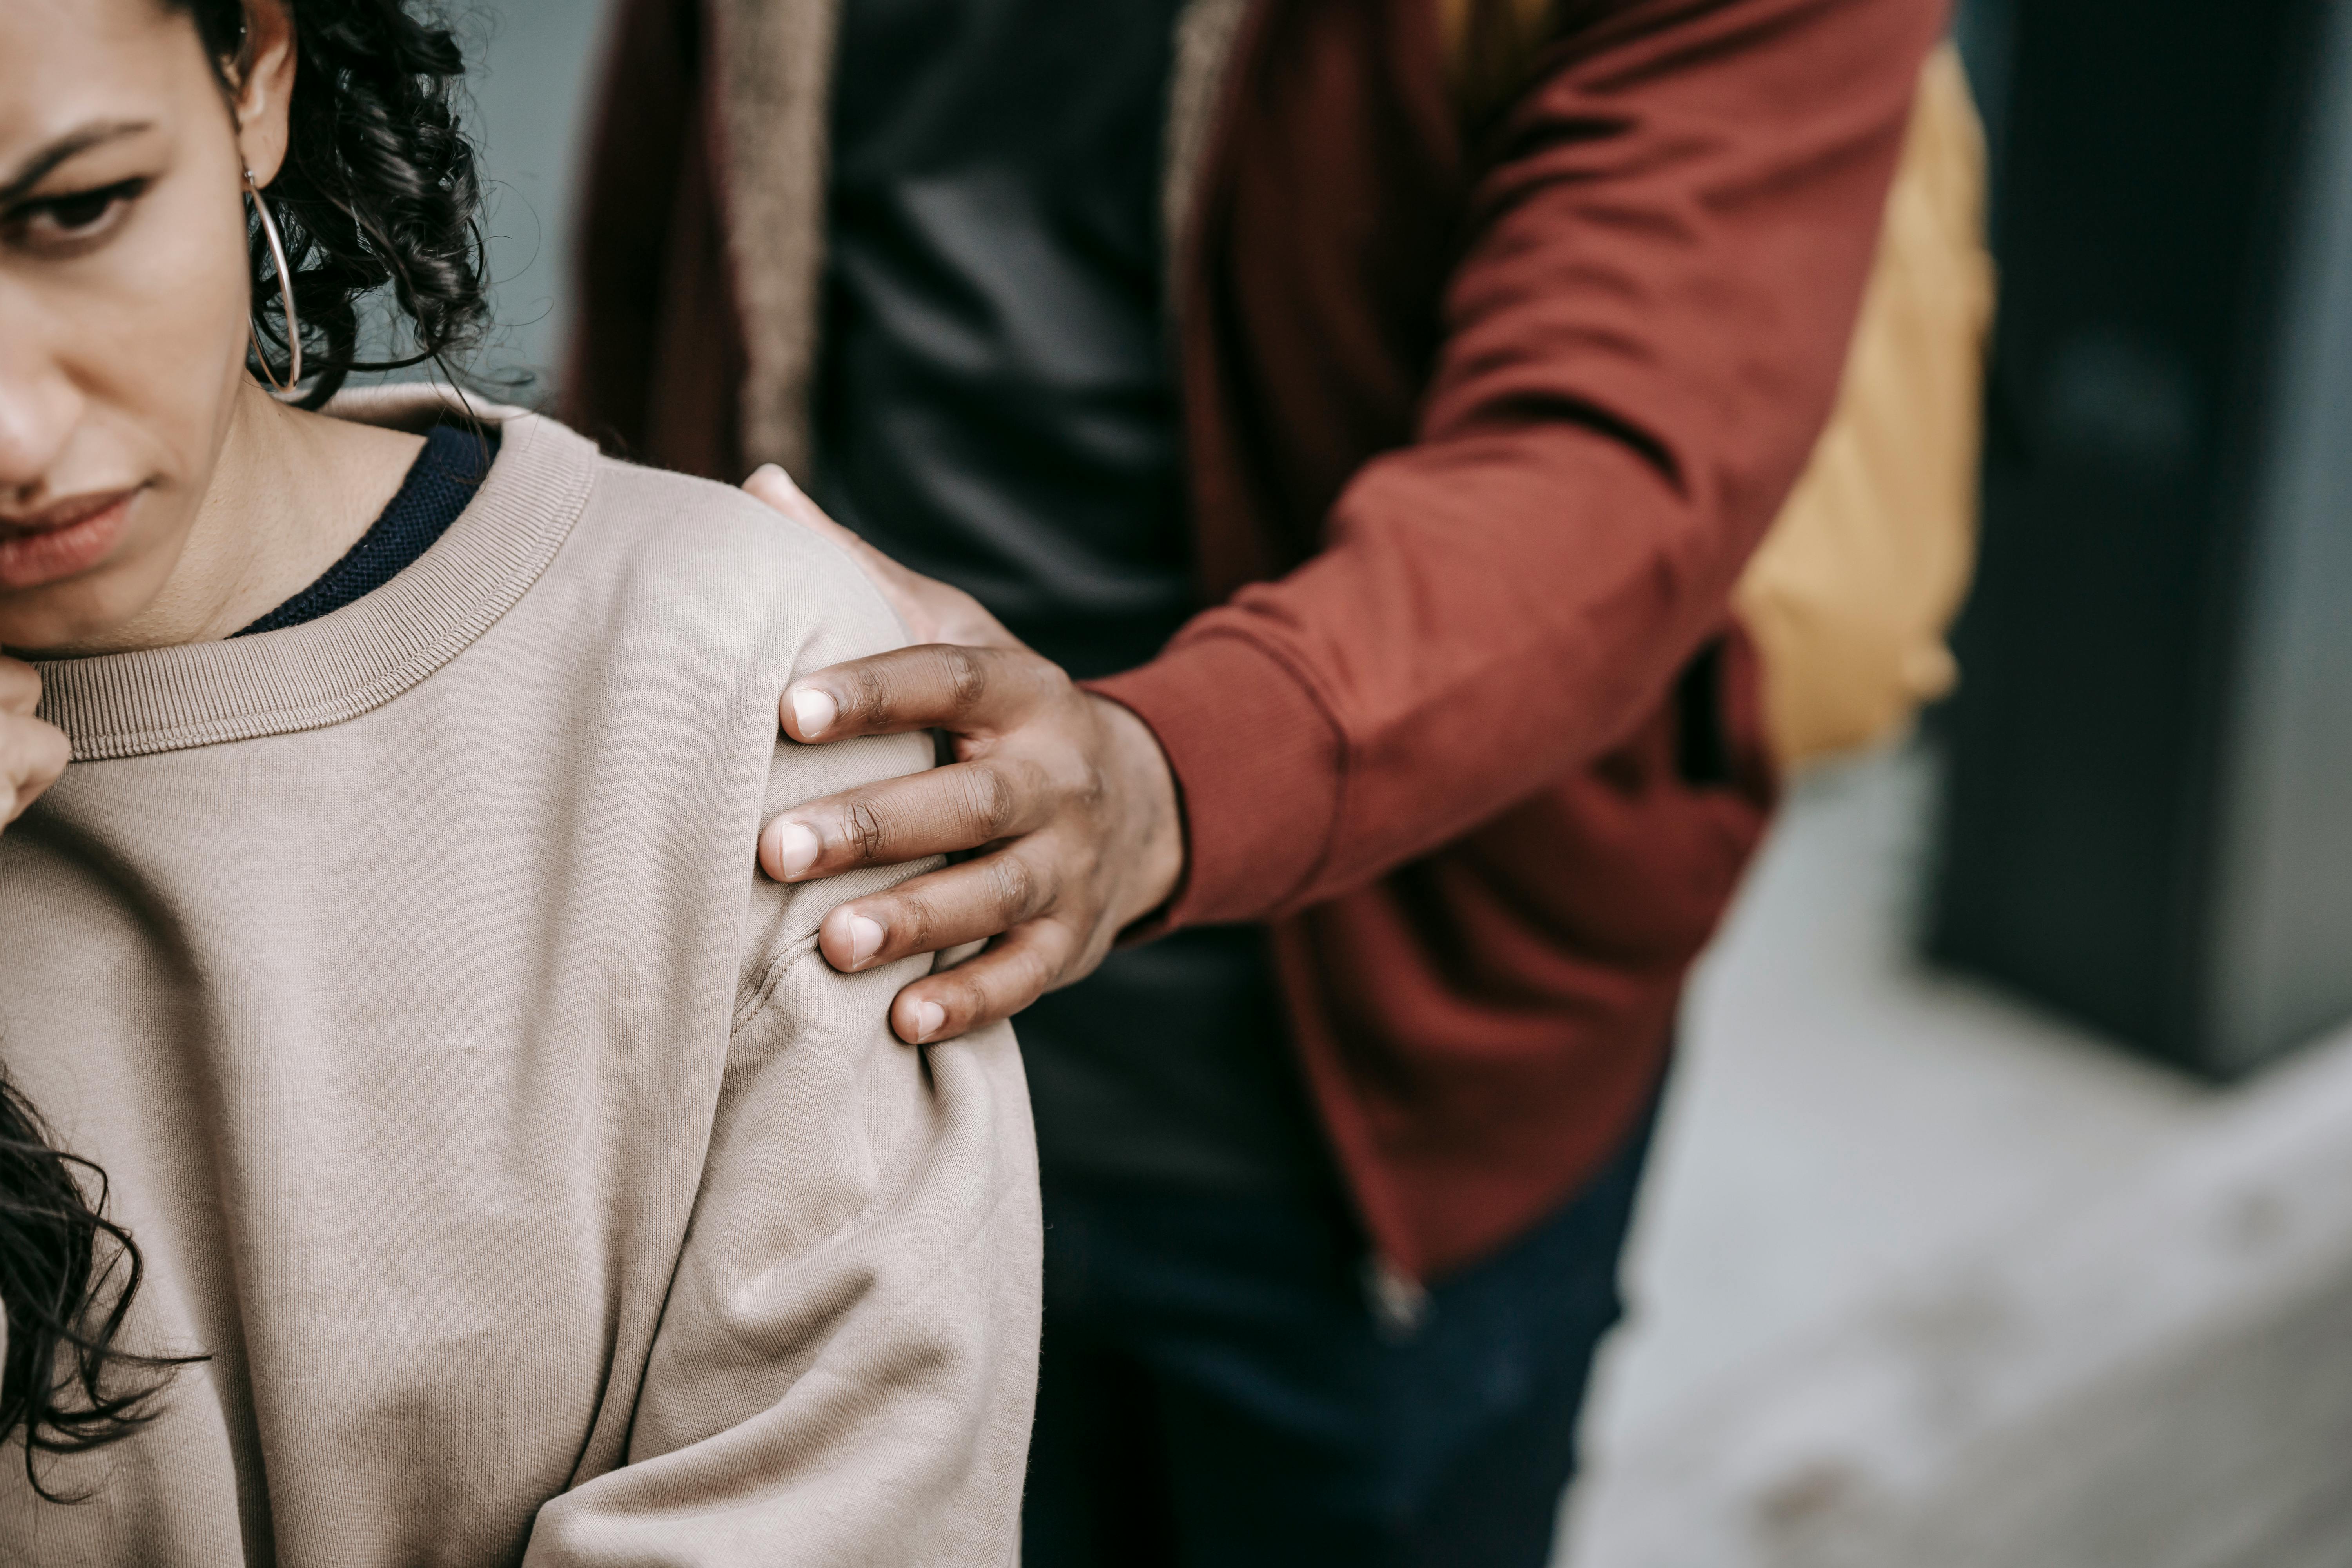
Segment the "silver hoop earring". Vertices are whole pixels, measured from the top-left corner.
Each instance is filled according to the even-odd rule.
[[[290,269],[282,237],[250,168],[244,171],[247,195],[250,198],[275,267],[289,352],[288,378],[281,383],[274,373],[256,321],[249,321],[248,329],[255,354],[274,394],[283,399],[294,395],[301,383],[303,369],[302,340],[291,283]]]

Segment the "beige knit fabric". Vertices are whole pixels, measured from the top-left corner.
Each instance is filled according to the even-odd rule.
[[[1034,1150],[1018,1056],[1006,1028],[920,1052],[889,1037],[884,1009],[914,968],[842,977],[812,951],[823,910],[897,871],[788,889],[758,876],[751,851],[763,810],[926,764],[920,737],[804,749],[777,741],[773,702],[791,674],[898,641],[890,613],[836,550],[727,489],[614,463],[553,423],[514,416],[481,492],[440,543],[388,585],[318,622],[255,637],[46,666],[47,706],[81,760],[0,843],[0,1055],[68,1148],[102,1163],[150,1268],[129,1338],[137,1348],[209,1352],[170,1386],[156,1424],[116,1449],[42,1465],[51,1486],[94,1494],[74,1508],[36,1501],[16,1450],[0,1455],[0,1560],[45,1564],[989,1564],[1012,1557],[1036,1363],[1040,1241]],[[372,416],[413,423],[425,405],[415,393],[376,400]]]

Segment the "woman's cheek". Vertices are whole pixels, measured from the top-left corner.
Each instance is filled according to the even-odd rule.
[[[129,288],[145,305],[121,317],[125,330],[134,333],[148,368],[136,378],[135,399],[163,448],[205,467],[227,423],[237,386],[243,381],[251,301],[243,200],[225,170],[187,168],[133,215],[124,243],[110,248],[125,258]]]
[[[102,363],[91,370],[130,459],[152,487],[142,503],[132,549],[176,557],[211,475],[244,381],[249,302],[242,205],[231,189],[225,197],[212,180],[182,177],[156,190],[109,250],[108,322],[99,335]]]

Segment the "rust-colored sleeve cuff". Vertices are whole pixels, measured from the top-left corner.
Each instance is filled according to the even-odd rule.
[[[1170,904],[1127,934],[1135,940],[1182,926],[1265,918],[1311,879],[1326,854],[1336,817],[1343,754],[1337,727],[1308,685],[1279,658],[1247,637],[1220,631],[1181,637],[1160,658],[1135,670],[1085,684],[1087,689],[1132,710],[1155,732],[1174,773],[1186,843],[1186,870]]]

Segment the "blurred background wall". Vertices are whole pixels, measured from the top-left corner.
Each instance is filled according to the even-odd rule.
[[[483,356],[482,368],[495,374],[535,375],[531,401],[550,392],[562,361],[572,190],[607,7],[601,0],[459,0],[448,8],[472,48],[473,125],[489,184],[488,233],[498,328]]]
[[[2004,309],[1994,382],[1986,571],[1961,637],[1961,695],[1919,738],[1805,777],[1699,979],[1629,1270],[1630,1321],[1608,1349],[1588,1421],[1589,1472],[1563,1524],[1562,1560],[1588,1568],[1836,1563],[2292,1568],[2352,1563],[2352,1036],[2336,1026],[2352,968],[2352,444],[2342,432],[2352,390],[2352,43],[2343,5],[2254,0],[2222,14],[2151,0],[1976,0],[1956,23],[1990,133]],[[547,378],[561,363],[571,184],[603,14],[595,0],[463,0],[481,65],[476,86],[500,325],[485,368]]]
[[[2000,980],[2160,1058],[2219,1077],[2250,1071],[2352,1012],[2352,820],[2339,789],[2352,749],[2343,506],[2352,469],[2342,436],[2352,68],[2342,8],[2315,0],[2252,0],[2218,28],[2208,7],[2175,0],[2074,0],[2016,9],[1998,28],[2004,152],[1996,172],[1997,247],[2005,280],[1991,366],[1979,581],[1956,643],[1970,672],[1950,714],[1946,858],[1930,945],[1946,961]]]

